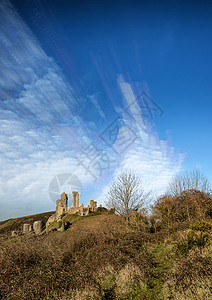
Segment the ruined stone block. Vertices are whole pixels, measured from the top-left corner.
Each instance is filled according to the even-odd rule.
[[[23,227],[23,234],[31,233],[33,230],[32,225],[28,224],[24,224]]]
[[[61,232],[65,231],[65,225],[64,221],[62,221],[62,225],[60,229],[60,231],[63,231]]]
[[[15,237],[19,235],[19,232],[15,231],[12,231],[11,236],[11,237]]]
[[[47,221],[46,226],[47,228],[52,222],[56,221],[56,213],[52,215],[52,217],[51,215]]]
[[[33,224],[33,229],[35,233],[36,234],[40,234],[42,232],[43,228],[43,222],[41,221],[35,221]]]

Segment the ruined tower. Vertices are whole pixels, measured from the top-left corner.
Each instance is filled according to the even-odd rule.
[[[93,200],[90,200],[90,204],[88,206],[91,212],[95,212],[97,209],[97,202]]]
[[[72,204],[73,208],[78,208],[79,206],[79,193],[77,192],[72,192]]]
[[[67,207],[68,197],[66,193],[64,191],[61,195],[61,203],[65,210],[66,211],[67,211]]]
[[[61,215],[63,212],[67,212],[67,208],[68,198],[67,194],[64,191],[61,195],[61,199],[57,200],[56,203],[56,219],[58,219]]]

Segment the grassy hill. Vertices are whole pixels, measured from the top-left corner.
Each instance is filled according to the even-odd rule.
[[[12,218],[8,220],[2,221],[0,221],[0,236],[4,237],[8,237],[11,236],[11,232],[14,231],[22,231],[23,227],[23,224],[26,223],[33,224],[33,222],[40,220],[42,220],[45,224],[48,219],[54,212],[55,211],[50,211],[52,212],[47,212],[33,215],[15,218]]]
[[[129,223],[120,216],[103,213],[101,214],[92,214],[85,217],[65,215],[62,220],[71,222],[70,228],[63,232],[51,232],[40,236],[28,235],[8,239],[0,244],[0,299],[7,299],[123,299],[210,299],[212,286],[211,282],[212,274],[212,234],[210,224],[202,222],[193,225],[192,229],[179,230],[168,236],[162,232],[150,233],[147,227],[143,226],[142,220],[138,219]],[[10,231],[12,227],[11,220],[0,222],[1,230]],[[35,215],[17,219],[17,227],[27,220],[35,220]],[[52,213],[41,214],[46,217]]]

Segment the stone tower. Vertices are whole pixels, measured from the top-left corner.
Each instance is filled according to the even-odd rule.
[[[65,211],[67,211],[68,196],[67,195],[64,191],[61,195],[61,201],[63,208],[64,206]]]
[[[77,192],[72,192],[72,204],[73,208],[78,208],[79,206],[79,193]]]
[[[87,206],[89,207],[91,212],[93,212],[97,211],[97,202],[93,200],[90,200],[90,204]]]
[[[61,195],[61,199],[57,200],[56,203],[56,219],[57,219],[61,216],[63,212],[67,212],[67,208],[68,198],[67,194],[64,191]]]

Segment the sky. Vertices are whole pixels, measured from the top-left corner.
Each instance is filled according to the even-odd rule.
[[[104,205],[109,187],[117,175],[124,170],[132,170],[141,177],[144,190],[151,191],[155,198],[166,191],[168,182],[176,175],[196,167],[212,181],[211,158],[212,143],[211,132],[212,90],[211,86],[212,70],[212,1],[97,1],[90,1],[18,0],[11,1],[1,0],[0,5],[0,197],[0,220],[37,213],[54,210],[55,202],[64,190],[71,199],[71,192],[77,190],[80,194],[80,201],[86,206],[91,198]]]

